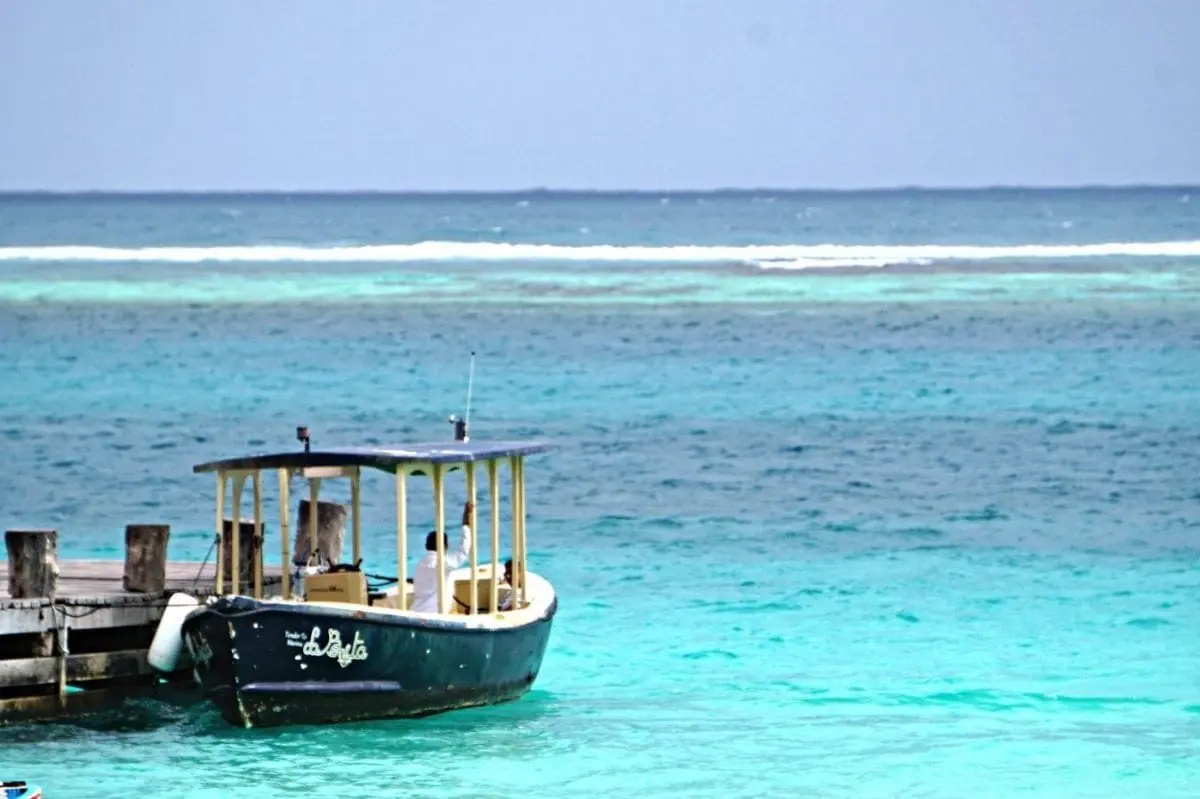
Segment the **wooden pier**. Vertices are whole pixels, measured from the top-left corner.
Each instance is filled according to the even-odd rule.
[[[55,531],[9,531],[5,535],[8,560],[0,563],[0,726],[14,722],[48,720],[99,710],[135,696],[174,696],[192,683],[191,663],[185,650],[174,673],[160,674],[147,663],[148,650],[170,595],[181,591],[200,598],[213,594],[217,563],[166,563],[166,525],[131,525],[126,531],[126,561],[86,560],[57,562]],[[279,568],[266,567],[263,574],[264,587],[281,583]]]

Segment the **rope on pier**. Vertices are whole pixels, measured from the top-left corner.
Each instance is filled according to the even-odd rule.
[[[193,592],[197,588],[203,571],[217,544],[219,539],[219,536],[214,536],[213,540],[207,553],[198,570],[193,583]]]
[[[113,606],[109,603],[98,603],[93,604],[82,601],[74,601],[71,606],[80,607],[88,607],[92,609],[82,613],[72,613],[67,610],[68,606],[59,604],[56,601],[51,603],[52,610],[62,613],[64,617],[77,618],[82,618],[93,614],[105,608]],[[147,605],[143,607],[158,607],[158,605]]]

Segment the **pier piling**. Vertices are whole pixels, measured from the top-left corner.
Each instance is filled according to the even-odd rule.
[[[9,566],[8,571],[8,595],[15,599],[36,598],[40,597],[51,598],[56,595],[58,583],[57,532],[53,530],[9,530],[4,534]]]
[[[166,552],[169,535],[169,525],[155,524],[131,524],[126,526],[125,535],[125,557],[123,581],[123,587],[126,592],[143,593],[158,593],[164,591],[166,579]]]

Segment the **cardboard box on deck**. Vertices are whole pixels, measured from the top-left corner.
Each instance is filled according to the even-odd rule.
[[[365,576],[362,572],[336,572],[311,575],[305,578],[305,601],[324,602],[336,602],[358,604],[367,604],[368,597]]]

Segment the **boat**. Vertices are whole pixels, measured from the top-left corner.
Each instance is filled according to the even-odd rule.
[[[313,448],[307,427],[296,428],[304,449],[236,457],[197,464],[193,472],[216,474],[217,575],[214,594],[201,603],[186,598],[165,612],[154,646],[170,662],[184,646],[191,657],[195,679],[226,722],[238,727],[255,728],[421,716],[518,699],[530,689],[539,674],[558,605],[551,582],[527,568],[524,459],[552,448],[540,441],[470,441],[460,421],[453,441],[374,447]],[[432,481],[437,571],[448,578],[437,582],[436,607],[414,610],[414,583],[407,573],[408,480],[422,477]],[[361,480],[370,471],[393,477],[396,513],[396,576],[368,574],[361,569]],[[276,472],[283,572],[277,594],[264,596],[262,545],[257,547],[251,576],[241,562],[242,532],[225,536],[240,517],[242,490],[248,481],[253,487],[253,541],[262,542],[262,489],[264,473]],[[318,540],[321,485],[335,479],[349,479],[353,559],[350,563],[322,562],[324,543]],[[467,501],[463,532],[471,542],[469,564],[446,570],[445,483],[454,472],[465,476]],[[308,553],[303,568],[289,574],[289,490],[296,477],[308,481],[307,528],[303,549]],[[490,500],[490,563],[480,563],[476,482],[485,472]],[[500,475],[504,464],[511,506],[510,563],[500,568]],[[224,517],[228,483],[233,519]],[[368,585],[368,578],[393,583],[390,588]]]
[[[31,785],[24,781],[0,781],[0,791],[4,792],[0,795],[0,799],[42,799],[43,795],[40,787]]]

